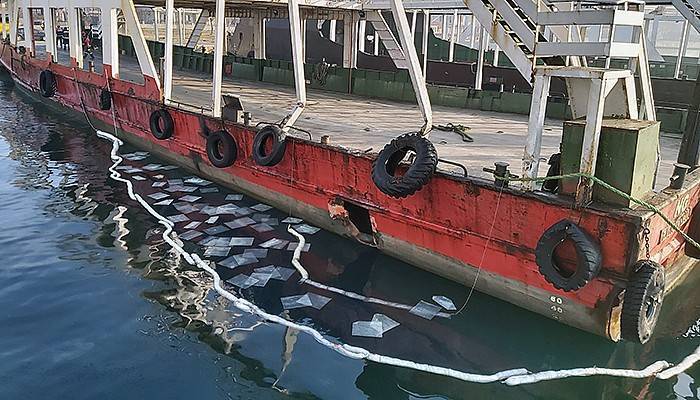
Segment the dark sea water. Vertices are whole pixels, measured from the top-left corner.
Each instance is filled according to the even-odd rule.
[[[674,399],[698,397],[699,366],[669,381],[589,377],[512,387],[501,384],[472,384],[404,369],[344,358],[301,333],[259,320],[236,309],[212,291],[210,278],[177,258],[161,238],[161,226],[125,193],[123,185],[108,178],[110,144],[96,137],[84,119],[56,112],[22,95],[5,76],[0,83],[0,399],[487,399]],[[482,294],[474,294],[463,313],[450,320],[439,318],[429,321],[404,312],[355,301],[297,284],[297,278],[235,291],[270,312],[316,328],[330,338],[368,348],[379,353],[483,374],[519,367],[537,370],[591,366],[641,368],[658,359],[679,360],[700,344],[700,310],[696,287],[700,277],[693,276],[666,301],[656,337],[645,346],[608,342]],[[411,304],[439,293],[463,303],[467,289],[324,231],[306,236],[312,247],[300,258],[314,279],[368,295]],[[353,321],[370,319],[375,312],[385,314],[402,324],[379,339],[353,337],[349,331]],[[311,291],[333,298],[323,309],[283,310],[279,298]],[[258,263],[220,272],[224,280],[269,264],[290,266],[291,250],[273,250]],[[187,170],[132,173],[147,178],[136,182],[137,191],[149,195],[163,188],[152,188],[153,181],[191,177]],[[281,224],[262,234],[249,228],[230,231],[226,235],[253,237],[256,244],[273,237],[292,239]],[[219,186],[219,193],[190,193],[202,197],[195,202],[221,206],[226,195],[236,193]],[[164,162],[152,156],[125,164],[137,167]],[[288,216],[282,211],[270,210],[256,217],[282,220]],[[246,208],[259,203],[246,195],[235,204]],[[170,205],[157,208],[165,215],[178,214]],[[138,151],[125,145],[121,153]],[[188,249],[198,250],[196,243],[187,243]]]

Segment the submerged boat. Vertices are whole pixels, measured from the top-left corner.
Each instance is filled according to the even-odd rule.
[[[469,10],[525,79],[534,85],[528,122],[513,116],[471,115],[475,128],[443,123],[466,118],[465,110],[433,110],[423,71],[427,61],[425,46],[419,58],[406,8],[426,14],[439,5],[398,0],[354,2],[203,1],[192,35],[199,35],[208,19],[215,27],[213,54],[198,54],[189,47],[174,45],[176,7],[192,7],[194,2],[110,0],[77,2],[10,0],[2,13],[10,28],[4,30],[0,60],[21,89],[59,108],[85,114],[94,125],[200,175],[244,192],[338,234],[357,240],[402,260],[511,303],[612,340],[647,341],[653,332],[664,295],[680,283],[696,263],[700,191],[700,173],[696,171],[698,141],[687,140],[683,152],[686,164],[659,164],[659,152],[669,152],[659,141],[643,32],[643,3],[625,1],[572,9],[543,2],[464,1],[449,5]],[[323,100],[313,104],[307,97],[306,85],[342,92],[344,86],[371,92],[393,87],[357,69],[358,51],[367,25],[374,26],[374,38],[408,77],[401,90],[414,94],[417,106],[345,95],[310,94]],[[343,66],[304,65],[306,20],[343,20]],[[269,19],[289,19],[292,62],[284,65],[264,59],[265,40],[265,23]],[[553,138],[545,118],[551,81],[566,82],[571,118]],[[164,6],[166,42],[146,41],[136,6]],[[586,42],[570,27],[581,23],[631,31],[630,42]],[[259,83],[236,83],[239,93],[224,94],[225,80],[248,74],[254,78],[263,73],[294,84],[294,89]],[[240,20],[232,35],[250,48],[245,57],[224,54],[226,18]],[[90,61],[93,36],[83,13],[88,9],[100,16],[100,63]],[[629,60],[625,69],[587,66],[587,56]],[[480,136],[486,146],[464,144],[485,120],[492,124],[490,136]],[[210,81],[180,68],[195,62],[214,74]],[[282,109],[278,123],[269,120],[282,99],[293,99],[292,110]],[[432,128],[434,117],[438,127],[461,134],[457,142]],[[65,16],[69,38],[52,34]],[[257,98],[257,110],[244,109],[248,97]],[[551,153],[548,167],[541,162],[544,144]],[[193,104],[200,97],[211,98],[211,107]],[[523,164],[516,176],[508,167],[514,160]],[[479,151],[494,153],[498,158],[486,162]],[[522,129],[522,134],[506,136],[502,130]],[[43,45],[34,31],[44,27]],[[135,73],[143,82],[125,79]],[[540,170],[550,170],[544,180]]]

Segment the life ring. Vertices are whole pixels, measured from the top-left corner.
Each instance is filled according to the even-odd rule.
[[[562,220],[548,228],[538,241],[535,253],[536,262],[543,277],[556,288],[567,292],[577,290],[583,287],[599,273],[602,262],[602,256],[598,244],[578,226],[569,220]],[[557,247],[568,239],[573,243],[577,258],[576,268],[573,273],[566,273],[559,267],[554,259],[554,253]]]
[[[106,111],[111,109],[112,105],[112,93],[108,90],[103,88],[100,94],[99,105],[101,110]]]
[[[152,112],[150,116],[150,129],[153,136],[160,140],[168,139],[172,136],[174,128],[174,123],[172,118],[167,110],[163,109],[159,109]]]
[[[39,90],[41,95],[46,98],[54,97],[57,88],[55,76],[52,71],[48,70],[42,70],[39,77]]]
[[[233,137],[223,130],[208,134],[206,138],[206,142],[207,154],[210,161],[215,167],[224,168],[233,164],[237,158],[238,151],[236,143]]]
[[[662,266],[650,260],[640,260],[633,268],[634,272],[627,284],[623,297],[623,303],[620,323],[621,333],[623,339],[644,344],[649,340],[657,323],[665,292],[665,274]]]
[[[395,198],[401,198],[409,196],[421,189],[434,175],[438,160],[437,153],[432,143],[426,138],[418,134],[412,133],[402,135],[394,139],[381,150],[372,167],[372,178],[376,186],[384,193]],[[399,176],[395,175],[397,167],[409,151],[415,152],[415,158],[404,174]]]
[[[286,148],[286,141],[280,128],[274,125],[266,125],[255,135],[252,152],[254,161],[259,165],[264,166],[273,166],[278,164],[283,159]],[[269,153],[266,148],[270,142],[271,146]]]

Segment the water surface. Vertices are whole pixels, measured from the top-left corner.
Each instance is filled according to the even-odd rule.
[[[185,398],[228,399],[463,399],[486,398],[513,399],[673,399],[699,396],[695,378],[700,376],[700,367],[669,381],[637,380],[597,377],[571,379],[512,388],[499,384],[470,384],[428,374],[345,358],[317,344],[311,337],[273,324],[264,324],[232,307],[211,290],[209,278],[173,255],[160,236],[161,226],[126,195],[122,184],[108,179],[110,144],[96,137],[83,118],[55,111],[22,95],[5,77],[0,83],[0,322],[0,399]],[[658,359],[679,360],[700,344],[699,304],[695,289],[699,276],[693,276],[666,301],[657,335],[645,346],[626,343],[614,344],[482,294],[473,295],[463,313],[451,319],[425,320],[402,311],[362,303],[297,284],[295,279],[235,291],[267,310],[312,326],[333,339],[362,346],[379,353],[480,373],[520,367],[536,370],[592,366],[640,368]],[[442,293],[461,305],[469,290],[322,230],[306,237],[312,246],[301,259],[314,279],[350,290],[408,304]],[[384,313],[402,324],[378,339],[352,337],[351,322],[370,319],[374,313]],[[283,310],[279,298],[312,291],[332,298],[323,309]],[[218,267],[224,280],[267,264],[290,266],[291,250],[272,250],[258,262],[230,270]],[[192,177],[186,170],[132,172],[147,179],[136,182],[137,190],[147,195],[163,190],[151,187],[154,182]],[[223,235],[255,238],[255,245],[272,238],[291,239],[283,224],[273,225],[273,231],[259,232],[249,227],[230,231]],[[226,205],[225,196],[236,192],[212,184],[219,192],[191,192],[200,198],[193,204]],[[267,210],[250,216],[280,221],[289,215],[282,210]],[[150,156],[125,162],[135,168],[166,162]],[[234,202],[239,207],[254,207],[260,202],[247,196]],[[165,215],[179,214],[171,205],[157,208]],[[186,243],[189,250],[200,250],[196,240]],[[140,150],[124,146],[123,154]]]

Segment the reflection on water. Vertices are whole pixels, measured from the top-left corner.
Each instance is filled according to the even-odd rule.
[[[691,398],[698,395],[698,367],[670,381],[582,378],[511,388],[498,384],[469,384],[413,371],[343,358],[296,331],[262,322],[234,308],[210,289],[210,278],[179,260],[161,239],[161,226],[125,195],[123,185],[108,179],[109,144],[95,137],[82,120],[61,115],[23,96],[6,81],[0,83],[0,257],[0,302],[7,311],[0,314],[0,398],[40,397],[49,391],[59,398],[128,397],[274,398],[379,399],[455,398]],[[401,311],[318,292],[333,299],[324,308],[283,310],[279,298],[308,292],[293,279],[237,291],[264,309],[315,327],[328,336],[384,354],[481,373],[519,367],[536,370],[590,366],[639,368],[661,358],[678,360],[699,345],[698,303],[693,291],[700,276],[693,276],[665,304],[658,334],[648,345],[613,344],[484,295],[473,295],[465,312],[454,318],[428,321]],[[301,259],[314,279],[355,292],[409,304],[444,294],[459,304],[466,296],[465,288],[384,256],[374,250],[322,231],[307,237],[312,247]],[[352,337],[351,322],[370,320],[375,313],[383,313],[402,324],[380,339]],[[292,239],[279,222],[288,214],[271,209],[265,214],[273,229],[262,233],[246,227],[227,234],[254,236],[256,244],[272,238]],[[231,270],[218,267],[224,279],[270,264],[289,266],[291,250],[271,250],[263,261]],[[187,178],[187,170],[140,172],[146,179],[135,183],[138,191],[147,195],[158,191],[152,182]],[[196,193],[201,204],[220,205],[231,191],[219,186],[218,192]],[[149,157],[126,163],[136,168],[162,161]],[[235,204],[249,208],[259,202],[245,196]],[[179,213],[171,206],[162,206],[168,216]],[[191,250],[199,249],[195,242],[184,243]]]

